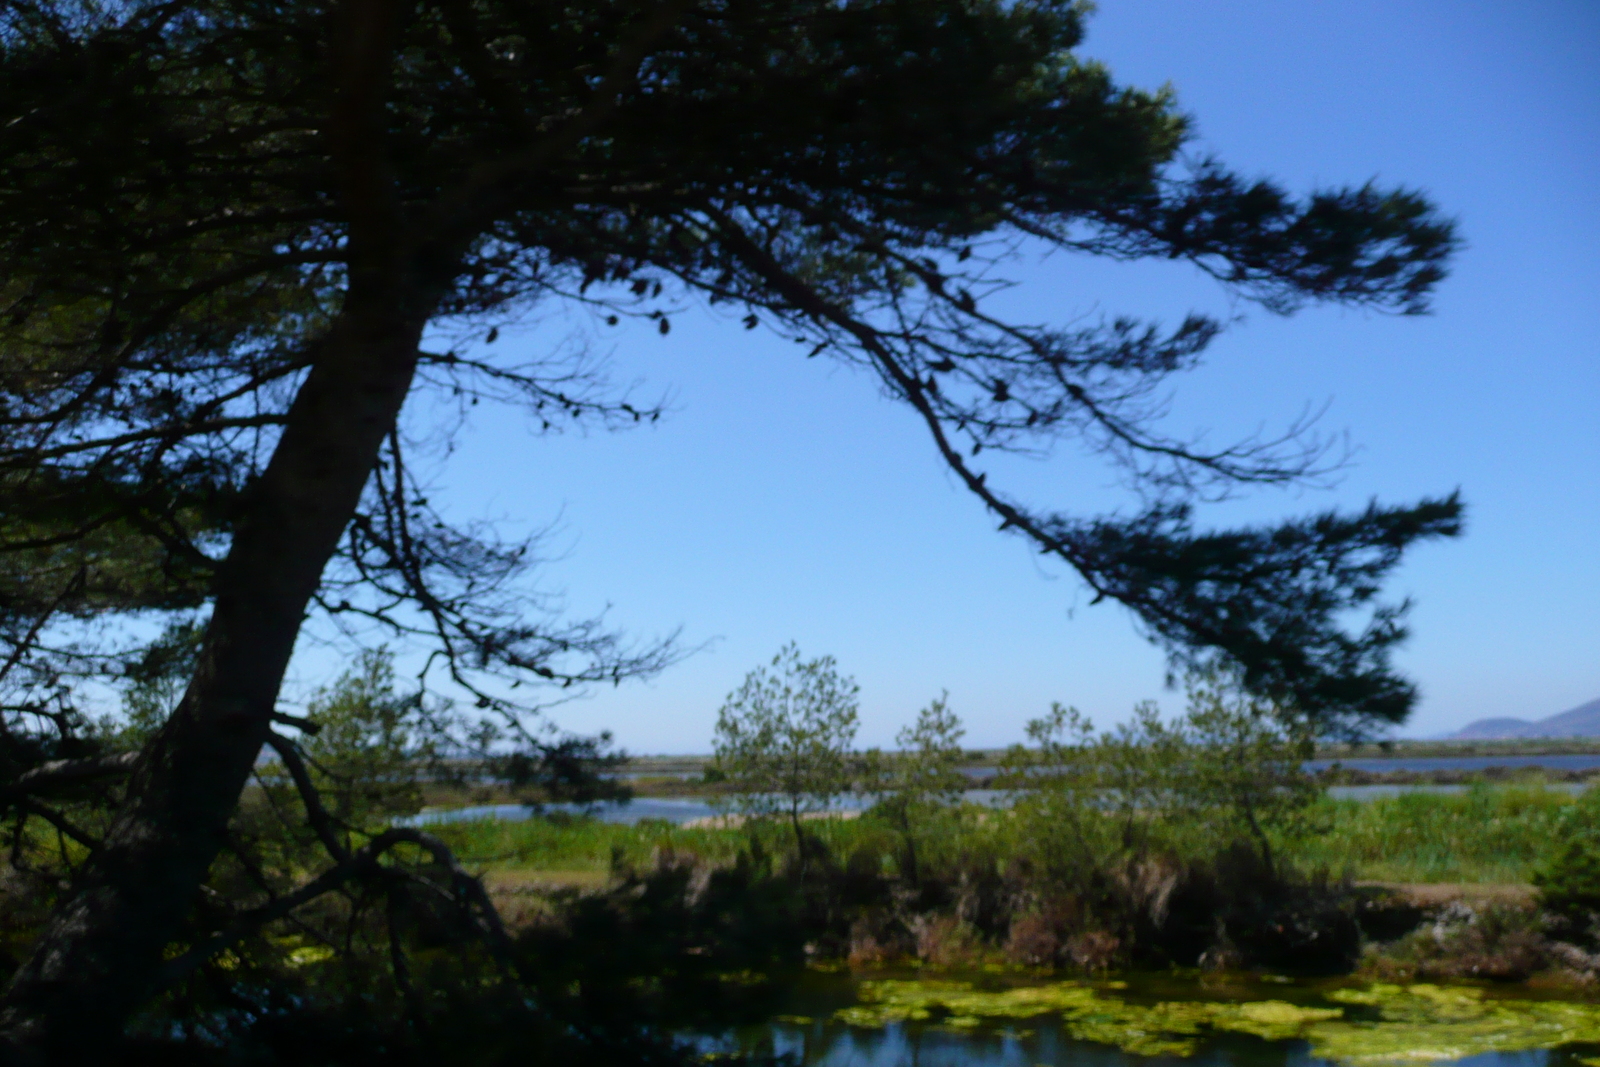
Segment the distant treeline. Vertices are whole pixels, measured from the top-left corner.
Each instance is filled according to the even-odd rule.
[[[1323,742],[1316,744],[1311,758],[1319,760],[1360,759],[1408,759],[1431,758],[1522,757],[1557,755],[1600,755],[1600,737],[1593,738],[1473,740],[1418,740],[1410,739],[1356,744]],[[678,774],[700,774],[715,758],[710,754],[684,754],[680,755],[630,755],[620,766],[621,772],[633,777]],[[963,765],[973,769],[997,768],[1006,755],[1006,748],[965,749]]]

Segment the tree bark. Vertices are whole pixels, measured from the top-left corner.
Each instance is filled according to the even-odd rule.
[[[15,1051],[38,1050],[28,1058],[65,1062],[63,1054],[105,1045],[150,989],[165,945],[175,936],[223,840],[223,833],[269,731],[275,702],[309,600],[357,504],[385,437],[392,428],[413,376],[422,325],[412,314],[402,323],[352,307],[295,399],[287,428],[240,524],[217,583],[213,612],[198,669],[172,718],[142,752],[129,784],[127,801],[82,875],[69,902],[51,918],[31,957],[17,973],[0,1009],[0,1034]]]
[[[334,100],[329,123],[330,150],[341,173],[347,218],[349,279],[343,311],[321,343],[267,468],[252,491],[215,584],[213,610],[197,670],[177,710],[138,757],[124,803],[103,843],[82,870],[69,900],[57,910],[0,1003],[0,1059],[22,1064],[89,1063],[119,1038],[126,1020],[154,990],[165,947],[179,934],[268,733],[275,703],[307,606],[351,517],[412,383],[421,338],[437,294],[409,266],[422,258],[404,245],[406,232],[383,160],[381,119],[397,5],[387,0],[347,0],[339,15],[332,57]]]

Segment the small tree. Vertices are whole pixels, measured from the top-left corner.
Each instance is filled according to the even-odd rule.
[[[422,715],[422,695],[417,692],[403,693],[397,690],[392,653],[382,649],[363,652],[352,667],[332,684],[319,690],[307,704],[308,734],[301,743],[312,778],[330,813],[343,826],[370,830],[387,824],[394,816],[414,814],[422,806],[421,775],[438,742]]]
[[[1139,704],[1129,722],[1099,733],[1077,710],[1054,704],[1049,714],[1027,724],[1031,747],[1013,746],[1002,765],[1003,779],[1021,792],[1017,807],[1033,845],[1059,877],[1079,883],[1118,862],[1160,851],[1192,856],[1211,847],[1247,839],[1258,849],[1269,872],[1276,868],[1269,830],[1301,832],[1320,789],[1303,765],[1313,752],[1313,733],[1306,722],[1271,702],[1249,696],[1228,674],[1205,669],[1189,675],[1187,712],[1172,722],[1163,721],[1154,703]]]
[[[1576,934],[1592,938],[1595,932],[1596,915],[1600,915],[1600,790],[1590,789],[1580,794],[1574,803],[1568,805],[1543,850],[1544,854],[1534,870],[1531,881],[1538,888],[1541,905],[1577,926]]]
[[[879,795],[874,812],[892,826],[902,839],[902,871],[913,883],[919,879],[918,838],[952,809],[969,783],[959,768],[964,755],[960,742],[965,733],[959,718],[947,706],[947,691],[920,711],[915,724],[901,729],[895,737],[900,751],[889,755],[873,752],[869,761],[870,791]]]
[[[858,727],[858,686],[852,678],[840,675],[833,656],[804,660],[792,641],[775,654],[769,668],[755,668],[726,700],[719,713],[713,749],[716,769],[733,790],[739,810],[750,817],[786,816],[792,828],[802,868],[807,858],[801,818],[809,813],[826,809],[852,785],[850,750]]]
[[[1180,725],[1190,757],[1186,760],[1177,798],[1213,812],[1221,809],[1232,815],[1236,828],[1241,826],[1255,842],[1270,873],[1276,869],[1268,828],[1289,830],[1303,829],[1308,810],[1321,791],[1304,764],[1314,753],[1314,735],[1306,723],[1269,702],[1251,696],[1226,676],[1213,671],[1190,676],[1187,714]]]
[[[510,753],[494,756],[486,761],[490,776],[507,784],[521,803],[537,813],[548,804],[574,804],[590,809],[599,804],[630,801],[634,794],[629,785],[614,775],[629,759],[627,753],[613,747],[611,732],[605,731],[597,736],[556,735],[553,739],[523,738],[523,743]]]
[[[1180,763],[1177,735],[1162,722],[1153,703],[1136,705],[1131,721],[1097,733],[1092,722],[1077,709],[1053,703],[1049,713],[1026,724],[1029,746],[1014,745],[1001,763],[1001,780],[1019,792],[1016,806],[1022,832],[1056,880],[1083,888],[1098,879],[1118,857],[1140,856],[1153,849],[1162,825],[1161,815],[1174,809],[1174,770]]]

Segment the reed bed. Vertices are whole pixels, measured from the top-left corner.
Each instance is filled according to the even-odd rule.
[[[1321,831],[1287,845],[1288,854],[1303,866],[1320,867],[1366,880],[1418,883],[1525,883],[1554,840],[1562,815],[1570,810],[1575,799],[1566,792],[1533,786],[1479,786],[1459,794],[1412,793],[1373,800],[1321,800],[1318,823]]]
[[[1413,793],[1373,800],[1319,800],[1310,820],[1311,833],[1277,842],[1278,854],[1304,870],[1322,869],[1358,880],[1412,883],[1526,883],[1574,802],[1570,794],[1537,786],[1482,786],[1457,794]],[[630,826],[564,816],[512,821],[484,820],[431,826],[469,866],[486,870],[602,871],[621,866],[644,866],[663,849],[726,863],[757,840],[769,853],[780,854],[793,847],[785,828],[682,827],[654,819]],[[884,847],[884,830],[871,820],[818,820],[806,828],[839,857],[863,844]],[[959,836],[967,839],[944,841],[941,851],[958,852],[966,847],[1004,861],[1008,819],[989,817],[967,820]]]

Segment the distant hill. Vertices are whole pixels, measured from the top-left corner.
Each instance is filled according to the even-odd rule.
[[[1494,718],[1479,720],[1450,735],[1451,739],[1478,740],[1529,738],[1600,737],[1600,698],[1590,702],[1556,715],[1532,722],[1514,718]]]

